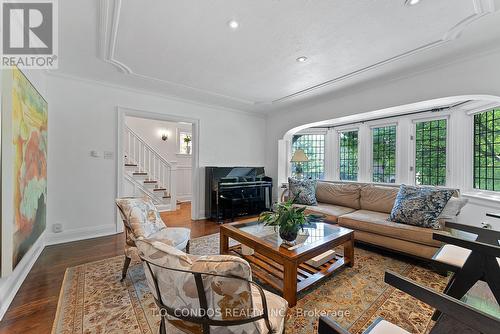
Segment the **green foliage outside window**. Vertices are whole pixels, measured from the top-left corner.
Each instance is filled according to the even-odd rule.
[[[373,182],[390,183],[396,183],[396,126],[387,126],[385,127],[372,128],[372,178]]]
[[[500,109],[495,109],[490,111],[477,114],[474,115],[474,188],[478,189],[494,191],[500,191]]]
[[[446,185],[446,177],[447,159],[446,155],[447,145],[447,119],[437,120],[425,121],[416,123],[416,134],[415,138],[416,148],[415,172],[416,180],[416,184],[421,185],[425,185],[442,186]]]
[[[339,135],[339,144],[340,150],[339,163],[340,180],[357,181],[358,177],[358,130],[354,131],[341,132]]]
[[[308,158],[309,162],[297,163],[292,163],[292,170],[297,171],[297,164],[301,165],[303,178],[320,179],[324,179],[325,141],[325,134],[305,134],[303,135],[294,135],[292,139],[292,156],[296,149],[302,149]]]

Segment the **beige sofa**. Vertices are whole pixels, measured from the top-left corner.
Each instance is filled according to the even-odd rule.
[[[318,181],[316,190],[317,206],[308,206],[306,211],[324,214],[327,220],[351,229],[355,231],[355,240],[421,258],[430,259],[441,246],[441,242],[433,240],[432,235],[437,230],[392,222],[388,219],[399,190],[399,186],[385,186],[361,183],[331,182]]]

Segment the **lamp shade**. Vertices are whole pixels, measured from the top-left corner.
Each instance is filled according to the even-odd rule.
[[[295,151],[291,159],[291,162],[308,162],[309,160],[307,156],[303,150],[299,149]]]

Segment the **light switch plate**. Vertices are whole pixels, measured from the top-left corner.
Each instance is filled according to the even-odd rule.
[[[93,150],[90,151],[90,156],[96,158],[100,158],[101,155],[100,155],[99,151]]]

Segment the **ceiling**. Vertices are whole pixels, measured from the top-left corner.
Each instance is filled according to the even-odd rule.
[[[405,6],[403,0],[354,1],[350,0],[220,0],[207,1],[197,0],[174,1],[170,0],[94,0],[94,1],[59,1],[60,49],[59,70],[55,72],[113,83],[208,104],[248,111],[268,112],[287,104],[326,93],[379,76],[410,70],[418,65],[449,59],[470,52],[499,41],[500,0],[423,0],[416,6]],[[231,30],[227,24],[231,18],[239,22],[239,29]],[[295,60],[301,56],[306,56],[308,61],[302,63]]]

